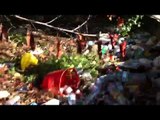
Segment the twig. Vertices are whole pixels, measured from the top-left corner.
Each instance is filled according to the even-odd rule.
[[[10,31],[12,28],[15,28],[11,26],[7,31],[8,35]]]
[[[150,17],[157,20],[159,23],[160,21],[160,15],[151,15]]]
[[[91,17],[91,15],[89,15],[86,21],[84,21],[81,25],[77,25],[79,26],[72,30],[75,31],[79,29],[88,22]]]
[[[12,23],[10,19],[5,15],[4,14],[5,19],[10,23],[11,27],[16,28]]]
[[[59,18],[63,16],[61,15],[60,15],[56,17],[55,18],[48,22],[45,23],[49,24],[53,22]]]
[[[31,21],[31,23],[35,30],[37,30],[37,29],[33,23]]]
[[[88,25],[86,23],[86,32],[88,35]]]
[[[79,34],[79,32],[75,32],[72,30],[70,30],[58,27],[53,26],[46,23],[41,22],[29,19],[22,17],[18,15],[10,15],[12,16],[22,20],[27,21],[38,24],[46,26],[54,29],[57,30],[70,33]],[[97,34],[82,34],[83,36],[92,37],[97,37]]]

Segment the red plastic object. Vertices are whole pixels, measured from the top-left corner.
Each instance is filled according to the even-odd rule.
[[[111,55],[109,56],[111,61],[115,60],[114,59],[113,55]]]
[[[120,44],[120,51],[122,58],[125,58],[126,54],[126,49],[127,43],[128,42],[124,41]]]
[[[124,24],[124,19],[119,17],[118,16],[118,20],[117,27],[122,27]]]
[[[61,94],[60,92],[60,88],[64,87],[65,85],[69,86],[74,90],[76,90],[78,87],[80,82],[79,75],[78,75],[76,70],[74,69],[76,68],[71,68],[64,70],[60,70],[49,73],[45,76],[43,81],[42,84],[42,88],[48,90],[53,91],[51,92],[55,95]]]
[[[119,35],[117,34],[110,34],[111,44],[113,49],[114,49],[114,45],[115,46],[117,41],[119,37]]]

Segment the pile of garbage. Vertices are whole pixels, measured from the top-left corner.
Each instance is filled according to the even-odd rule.
[[[106,52],[112,49],[111,43],[102,45],[102,57],[104,64],[101,70],[99,70],[99,76],[96,78],[93,77],[89,71],[86,71],[81,68],[74,68],[75,73],[71,75],[65,74],[64,70],[56,71],[49,73],[44,77],[45,83],[48,87],[41,86],[43,89],[39,89],[35,87],[32,83],[24,83],[18,79],[22,76],[17,72],[8,76],[5,74],[7,70],[11,70],[15,64],[13,63],[6,63],[0,64],[0,103],[3,105],[93,105],[97,104],[110,105],[135,105],[139,104],[150,105],[156,105],[160,104],[160,65],[160,56],[159,52],[160,46],[159,42],[155,36],[152,36],[148,33],[144,32],[142,33],[134,34],[129,38],[124,38],[127,39],[126,52],[126,59],[121,61],[120,58],[120,46],[116,44],[113,52],[111,53],[113,58],[110,56],[106,56]],[[21,60],[21,66],[24,71],[29,65],[38,65],[38,60],[35,56],[38,54],[42,53],[42,51],[39,53],[35,51],[30,51],[32,52],[24,54]],[[108,33],[104,36],[102,35],[100,40],[104,42],[110,41]],[[95,46],[95,42],[88,41],[88,46]],[[86,56],[90,52],[85,52]],[[120,39],[120,45],[123,39]],[[68,76],[66,79],[64,75]]]
[[[101,75],[96,79],[94,83],[90,83],[90,85],[82,91],[83,95],[81,99],[77,100],[77,104],[86,105],[95,104],[118,105],[134,105],[138,104],[151,105],[155,105],[159,104],[159,93],[160,83],[159,81],[160,77],[159,66],[160,54],[156,51],[158,51],[160,47],[158,43],[160,43],[159,42],[155,36],[151,36],[149,33],[145,32],[141,33],[137,33],[133,34],[130,38],[127,38],[126,55],[127,60],[120,62],[115,59],[111,62],[110,60],[106,61],[103,76],[100,72]],[[115,45],[115,50],[113,53],[116,59],[117,58],[118,58],[119,53],[118,46]],[[107,36],[106,38],[103,37],[102,41],[110,41]],[[92,77],[87,73],[88,75],[88,79]],[[103,48],[101,52],[105,51]],[[106,36],[108,35],[107,33]],[[108,47],[109,49],[109,44]],[[110,68],[115,68],[113,69]]]

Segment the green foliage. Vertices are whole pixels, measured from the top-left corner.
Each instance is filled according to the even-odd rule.
[[[20,34],[13,34],[11,35],[10,36],[10,40],[13,41],[17,43],[17,45],[22,45],[26,40],[25,36],[24,36]]]
[[[15,67],[11,67],[13,68],[9,69],[8,73],[9,71],[9,75],[10,74],[14,76],[14,75],[16,72],[16,71]]]
[[[37,76],[35,75],[29,75],[24,77],[24,81],[27,83],[32,82],[36,79]]]
[[[134,16],[130,18],[127,19],[123,26],[119,29],[117,29],[118,32],[123,36],[129,35],[128,34],[133,28],[134,27],[141,27],[141,23],[142,25],[141,21],[143,17],[143,15],[138,15]]]
[[[61,66],[61,69],[71,68],[73,67],[77,68],[81,68],[86,71],[90,72],[93,77],[96,77],[98,75],[98,71],[95,69],[99,67],[98,61],[98,57],[95,56],[90,54],[91,55],[76,55],[68,56],[66,55],[62,56],[62,58],[57,61],[60,62]]]
[[[42,80],[45,75],[50,72],[62,69],[73,68],[73,67],[76,68],[81,68],[86,71],[89,71],[93,77],[96,77],[98,74],[97,68],[99,67],[98,61],[98,57],[96,57],[92,55],[84,56],[86,55],[78,55],[76,54],[71,56],[65,55],[64,55],[59,59],[58,59],[55,57],[54,56],[50,59],[44,62],[40,61],[38,66],[36,66],[32,68],[30,68],[32,69],[28,71],[33,73],[30,74],[36,74],[38,73],[37,79],[40,80]]]

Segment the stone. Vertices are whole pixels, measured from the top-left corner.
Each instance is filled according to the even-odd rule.
[[[144,66],[146,68],[151,68],[152,66],[152,60],[146,59],[147,58],[143,58],[139,59],[140,64]]]
[[[160,56],[156,57],[153,61],[153,63],[154,67],[159,68],[160,68]]]
[[[151,36],[153,37],[150,37],[148,41],[147,40],[146,45],[154,45],[156,41],[157,38],[155,36]]]
[[[155,78],[157,79],[151,79],[152,83],[154,87],[160,88],[160,78]]]

